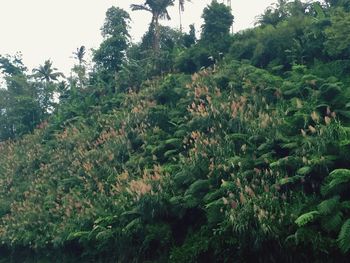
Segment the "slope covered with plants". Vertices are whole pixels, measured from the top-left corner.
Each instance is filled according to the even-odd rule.
[[[155,36],[155,25],[151,25],[142,42],[127,49],[126,56],[115,64],[104,55],[117,40],[128,35],[122,26],[105,32],[106,39],[95,53],[96,68],[87,76],[82,58],[75,68],[76,76],[64,84],[50,83],[61,87],[60,105],[31,133],[0,143],[0,262],[161,262],[347,262],[350,254],[350,98],[349,78],[345,73],[349,67],[349,38],[341,33],[346,29],[341,25],[350,19],[348,1],[305,4],[298,2],[280,1],[278,6],[267,10],[260,18],[258,27],[231,36],[229,32],[232,17],[225,6],[215,2],[204,10],[204,23],[201,39],[194,43],[194,37],[157,25],[158,31]],[[109,9],[104,27],[109,28],[111,20],[121,24],[129,19],[127,13],[118,9]],[[213,23],[219,13],[223,23]]]

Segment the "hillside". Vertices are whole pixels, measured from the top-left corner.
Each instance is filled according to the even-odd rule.
[[[120,78],[112,78],[103,66],[100,75],[92,75],[84,88],[82,75],[78,74],[74,85],[61,96],[61,103],[50,116],[33,131],[0,143],[0,262],[347,262],[350,251],[350,100],[349,77],[345,73],[349,67],[350,53],[346,48],[339,53],[311,53],[327,34],[333,34],[338,28],[337,13],[349,19],[348,9],[325,8],[321,22],[319,6],[314,4],[316,21],[308,13],[302,16],[290,14],[274,25],[265,25],[230,36],[223,34],[217,44],[204,34],[200,41],[181,51],[173,50],[175,68],[164,70],[165,65],[158,61],[147,68],[135,62],[113,70],[118,70]],[[284,46],[293,42],[281,42],[273,36],[298,37],[300,27],[303,35],[318,26],[322,34],[322,39],[309,39],[299,48],[305,48],[301,54],[297,51],[285,52]],[[219,55],[210,60],[205,52],[214,51]],[[340,38],[328,36],[328,41],[349,41]],[[125,89],[125,83],[133,83],[131,89]],[[132,71],[136,67],[141,67],[144,71]],[[265,44],[258,49],[256,43]],[[129,56],[134,56],[130,47]]]

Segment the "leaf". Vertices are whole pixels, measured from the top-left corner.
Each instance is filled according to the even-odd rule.
[[[346,220],[341,229],[337,240],[340,250],[344,253],[346,253],[350,251],[350,219],[349,219],[347,220]]]
[[[322,215],[326,215],[330,214],[336,209],[338,204],[339,204],[340,197],[338,196],[336,196],[330,199],[326,200],[325,200],[322,202],[317,206],[318,210]]]
[[[285,149],[289,149],[289,150],[293,149],[298,148],[298,143],[294,142],[289,142],[291,143],[286,143],[281,145],[282,148]]]
[[[302,179],[304,177],[302,176],[297,175],[297,176],[290,177],[284,178],[282,178],[279,182],[280,185],[284,185],[297,182],[298,181]]]
[[[350,201],[343,201],[341,204],[341,208],[345,210],[350,210]]]
[[[207,192],[207,191],[209,188],[209,181],[207,180],[197,180],[189,186],[188,190],[186,191],[185,195],[194,195],[201,192]]]
[[[215,206],[219,206],[222,207],[224,203],[222,198],[220,198],[207,204],[205,206],[206,209],[209,209]]]
[[[312,3],[312,5],[314,9],[315,10],[317,15],[316,18],[321,20],[325,18],[325,16],[326,18],[325,13],[321,6],[317,1],[316,3]]]
[[[141,225],[141,219],[139,218],[135,218],[137,219],[134,219],[126,225],[123,229],[124,232],[130,232],[134,229]]]
[[[296,224],[300,227],[304,226],[309,223],[314,221],[319,215],[320,214],[319,212],[314,210],[314,211],[309,212],[302,215],[298,217],[295,221]]]
[[[334,231],[339,229],[342,223],[343,217],[343,213],[339,211],[329,216],[324,218],[323,221],[323,228],[328,232]]]
[[[337,114],[347,118],[350,119],[350,111],[340,110],[336,110],[336,112]]]
[[[113,235],[112,231],[110,230],[104,230],[106,231],[99,232],[96,236],[96,240],[97,240],[101,241],[110,239]]]
[[[305,175],[309,174],[312,170],[312,168],[308,166],[304,166],[306,167],[303,167],[299,169],[298,168],[297,174],[305,176]]]
[[[68,241],[76,239],[80,239],[84,237],[87,237],[89,235],[89,231],[80,231],[78,232],[70,233],[67,238]]]
[[[208,192],[204,197],[203,200],[207,203],[217,199],[223,196],[224,192],[223,189],[220,188],[220,189],[213,191]]]
[[[248,135],[239,133],[235,133],[233,134],[229,134],[225,136],[225,140],[232,141],[237,141],[237,140],[241,141],[245,141],[247,139]]]
[[[279,161],[275,161],[277,162],[270,163],[270,168],[274,169],[275,168],[279,167],[280,166],[280,162]]]
[[[165,143],[166,145],[177,146],[177,147],[182,145],[183,143],[182,144],[182,139],[176,138],[172,138],[165,141]]]
[[[348,183],[350,183],[350,170],[346,169],[337,169],[333,171],[332,171],[326,179],[326,181],[328,181],[321,189],[322,194],[325,195],[329,194],[332,192],[336,191],[337,189],[337,187],[339,192],[340,191],[338,187]]]
[[[164,155],[165,158],[168,158],[172,156],[177,154],[178,152],[178,150],[169,150],[165,152]]]

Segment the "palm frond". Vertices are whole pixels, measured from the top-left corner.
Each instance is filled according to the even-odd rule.
[[[145,11],[152,12],[152,10],[146,6],[143,5],[133,4],[131,5],[130,6],[131,10],[134,11],[138,11],[142,10],[140,11]]]

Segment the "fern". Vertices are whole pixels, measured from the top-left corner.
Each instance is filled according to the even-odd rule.
[[[343,201],[341,204],[341,208],[345,210],[350,210],[350,201]]]
[[[294,176],[280,179],[279,182],[279,184],[282,186],[283,185],[296,183],[297,182],[304,178],[305,177],[301,176],[297,175],[298,176]]]
[[[166,146],[167,145],[174,146],[181,146],[182,144],[182,139],[176,138],[172,138],[165,141]]]
[[[333,171],[329,175],[332,180],[339,179],[345,180],[343,181],[345,182],[350,181],[350,170],[346,169],[337,169]]]
[[[305,176],[303,175],[305,175],[309,174],[312,170],[312,168],[308,166],[304,166],[306,167],[303,167],[299,169],[298,168],[297,174]]]
[[[341,229],[337,240],[340,250],[344,253],[346,253],[350,251],[350,219],[349,219],[347,220],[346,220]]]
[[[317,16],[316,18],[322,20],[320,19],[324,19],[326,16],[325,17],[325,13],[321,6],[318,2],[314,3],[312,5],[316,12]]]
[[[122,232],[132,232],[136,229],[138,229],[141,225],[141,218],[137,218],[135,219],[134,219],[127,224],[122,230],[124,231]]]
[[[78,232],[74,232],[69,234],[67,238],[68,241],[76,239],[80,239],[78,240],[84,239],[88,236],[89,232],[90,231],[80,231]]]
[[[185,195],[194,195],[198,193],[205,192],[209,189],[209,181],[207,180],[198,180],[196,181],[190,185],[188,190],[187,190]]]
[[[328,217],[325,217],[322,225],[324,229],[328,232],[337,231],[339,231],[339,227],[340,228],[343,221],[343,213],[339,211],[335,213]]]
[[[165,158],[169,158],[177,154],[178,152],[178,150],[169,150],[165,152],[164,155]]]
[[[332,171],[327,179],[328,183],[327,183],[321,188],[322,194],[326,195],[337,191],[337,190],[340,186],[350,182],[350,170],[346,169],[337,169],[333,171]]]
[[[309,223],[314,221],[319,215],[319,212],[314,210],[314,211],[309,212],[302,215],[298,217],[295,221],[296,224],[300,227],[304,226]]]
[[[107,229],[107,230],[99,232],[96,236],[96,238],[95,236],[96,240],[103,241],[107,240],[113,237],[113,232],[109,229]]]
[[[318,205],[318,211],[323,215],[327,215],[332,213],[336,208],[339,203],[340,196],[336,196],[330,199],[326,200],[325,200]]]

